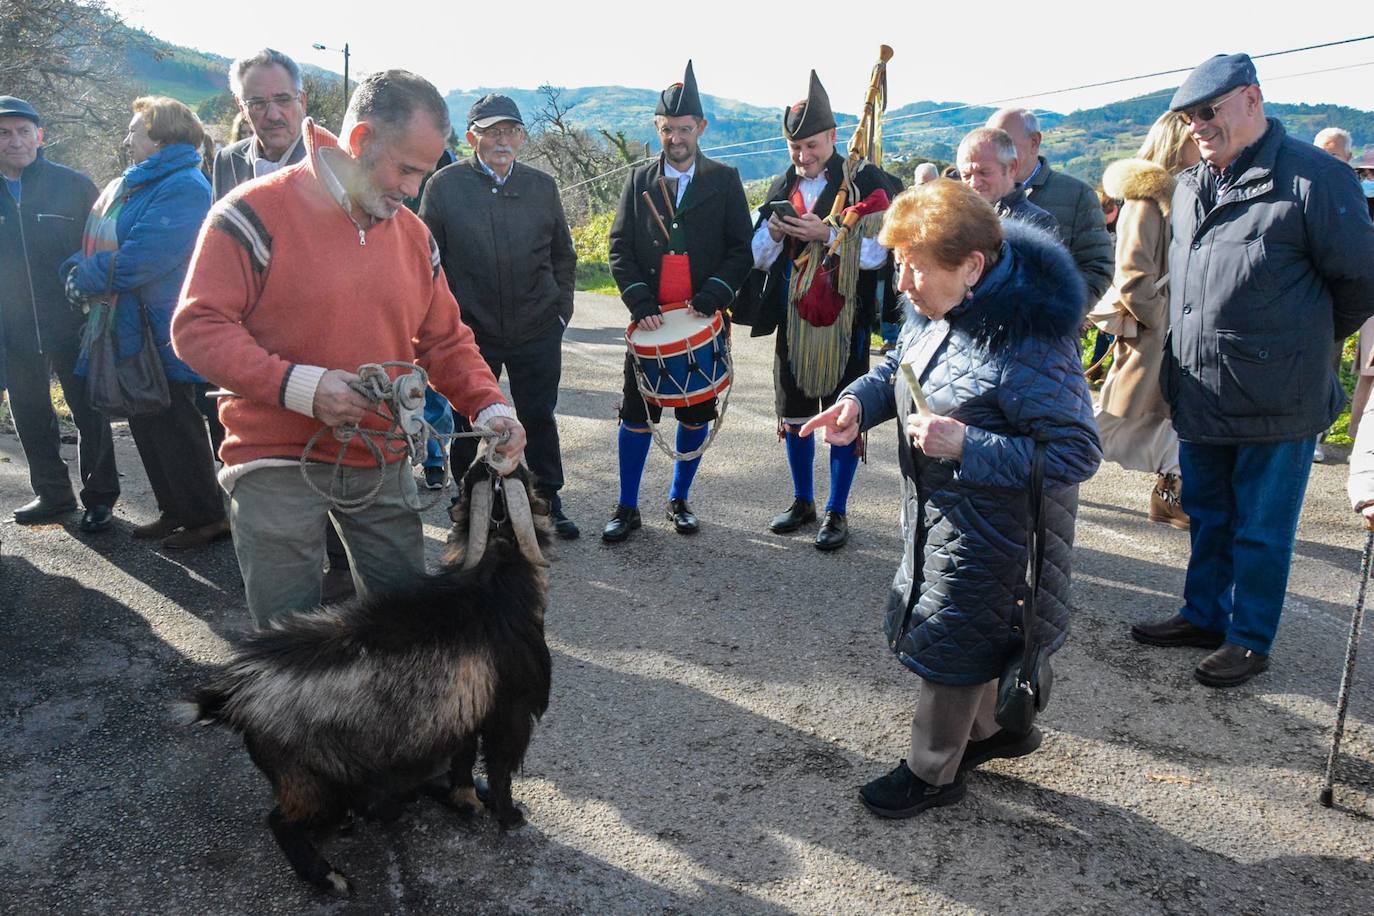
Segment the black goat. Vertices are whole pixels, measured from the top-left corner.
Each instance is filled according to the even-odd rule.
[[[547,709],[552,666],[543,627],[547,596],[546,564],[540,549],[550,544],[547,503],[533,496],[532,478],[523,465],[509,478],[497,477],[479,461],[462,480],[466,498],[450,512],[453,524],[441,572],[420,579],[408,589],[288,617],[249,637],[214,681],[193,694],[188,712],[197,724],[225,724],[242,733],[251,758],[272,783],[276,805],[267,818],[272,833],[296,872],[304,879],[340,893],[352,893],[351,881],[328,863],[312,843],[310,831],[340,825],[355,811],[387,819],[397,816],[405,798],[448,768],[447,801],[468,816],[479,806],[472,773],[480,739],[490,785],[486,803],[503,830],[519,826],[525,819],[511,798],[511,776],[522,764],[535,722]]]

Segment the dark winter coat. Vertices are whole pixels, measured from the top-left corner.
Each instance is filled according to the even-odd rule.
[[[751,337],[765,336],[786,325],[788,247],[782,252],[767,271],[754,270],[733,309],[737,323],[751,325]],[[853,325],[864,335],[876,326],[885,305],[877,301],[878,280],[891,274],[891,258],[882,270],[860,271],[856,292],[857,306]],[[823,219],[828,216],[842,184],[842,171],[846,157],[835,151],[825,167],[827,183],[811,211]],[[903,189],[899,179],[869,164],[857,173],[854,180],[861,200],[880,187],[893,199]],[[788,200],[797,182],[796,166],[790,167],[773,181],[759,210],[753,228],[755,232],[770,218],[770,202]],[[885,297],[895,304],[896,296],[889,289]]]
[[[1270,119],[1268,131],[1253,149],[1248,165],[1207,213],[1203,206],[1205,162],[1178,175],[1171,217],[1173,235],[1169,250],[1170,326],[1160,384],[1181,440],[1217,444],[1270,443],[1314,436],[1328,428],[1342,409],[1344,395],[1332,366],[1336,347],[1374,312],[1374,231],[1359,184],[1351,168],[1313,145],[1288,138],[1278,120]]]
[[[1095,304],[1111,285],[1114,274],[1114,243],[1106,228],[1100,202],[1093,188],[1080,180],[1052,169],[1044,157],[1039,157],[1040,169],[1025,186],[1026,195],[1032,203],[1049,212],[1059,224],[1059,236],[1067,247],[1086,285],[1091,304]]]
[[[14,352],[36,353],[64,347],[74,347],[80,333],[83,315],[68,303],[59,269],[64,260],[80,249],[85,222],[99,191],[86,175],[46,160],[40,149],[38,158],[22,172],[22,196],[18,204],[0,181],[0,319],[6,345]]]
[[[695,172],[676,215],[689,260],[694,310],[705,315],[730,306],[752,268],[752,233],[747,200],[737,170],[697,154]],[[661,260],[666,250],[664,237],[641,195],[647,189],[665,225],[671,222],[656,180],[663,175],[662,156],[654,162],[634,169],[626,182],[610,233],[609,267],[633,320],[660,313],[657,298]]]
[[[1020,611],[1014,600],[1027,568],[1028,489],[1035,442],[1045,442],[1047,548],[1039,602],[1040,637],[1052,651],[1060,647],[1068,632],[1070,568],[1079,483],[1091,477],[1102,460],[1091,402],[1080,364],[1077,338],[1085,300],[1082,282],[1065,248],[1049,234],[1016,221],[1008,221],[999,261],[973,289],[973,297],[936,322],[910,313],[896,351],[842,394],[860,400],[864,430],[895,418],[903,486],[901,518],[905,549],[890,592],[886,621],[889,644],[902,662],[925,679],[948,685],[973,685],[997,678],[1010,655],[1021,650]],[[931,459],[912,446],[905,432],[905,417],[915,411],[914,399],[898,366],[910,361],[934,412],[968,424],[961,462]]]
[[[572,320],[576,255],[556,183],[550,175],[522,163],[514,162],[505,184],[499,185],[482,168],[475,156],[442,169],[427,182],[418,212],[434,236],[447,280],[460,308],[462,318],[481,341],[518,347]]]
[[[994,208],[1001,219],[1017,219],[1042,229],[1058,238],[1060,234],[1059,224],[1049,212],[1031,202],[1026,195],[1024,187],[1017,183],[1013,191],[998,200]]]
[[[174,354],[170,339],[170,324],[200,229],[211,206],[211,186],[200,170],[201,156],[197,148],[185,143],[165,147],[123,173],[126,201],[115,224],[119,249],[71,259],[77,270],[75,284],[80,291],[95,298],[109,289],[118,294],[115,323],[120,358],[136,354],[142,345],[141,306],[146,312],[167,378],[176,382],[202,382],[202,378]],[[110,268],[113,259],[112,284]]]

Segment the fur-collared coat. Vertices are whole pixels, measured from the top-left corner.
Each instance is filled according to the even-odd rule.
[[[890,592],[885,625],[889,644],[902,663],[927,680],[948,685],[980,684],[998,678],[1007,659],[1022,648],[1020,607],[1027,567],[1030,474],[1036,441],[1045,443],[1045,564],[1038,604],[1040,640],[1053,651],[1062,644],[1068,633],[1071,554],[1079,484],[1093,475],[1102,458],[1076,340],[1084,312],[1085,286],[1066,248],[1047,232],[1013,219],[1004,223],[1001,257],[974,288],[971,297],[937,322],[909,312],[898,346],[884,362],[842,392],[860,401],[864,430],[895,418],[903,488],[901,512],[904,552]],[[968,425],[961,461],[927,458],[906,436],[904,419],[916,406],[899,365],[910,362],[934,413],[955,418]]]
[[[1115,296],[1118,311],[1126,313],[1138,323],[1138,334],[1132,338],[1118,337],[1114,345],[1113,364],[1101,393],[1101,412],[1124,419],[1155,418],[1168,422],[1169,410],[1160,391],[1159,380],[1168,321],[1167,253],[1170,241],[1169,212],[1175,181],[1164,168],[1146,160],[1134,158],[1113,163],[1102,176],[1106,194],[1122,202],[1117,221],[1114,280],[1108,296]]]

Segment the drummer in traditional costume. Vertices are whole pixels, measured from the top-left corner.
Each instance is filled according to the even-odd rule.
[[[767,273],[752,321],[754,337],[775,332],[775,404],[793,482],[793,505],[772,520],[770,529],[777,534],[792,532],[817,519],[813,480],[815,440],[798,432],[803,423],[834,403],[839,391],[868,372],[869,336],[877,321],[876,302],[882,280],[890,275],[889,253],[876,240],[887,201],[888,177],[876,166],[864,165],[846,182],[845,157],[836,151],[836,122],[826,93],[813,69],[807,98],[785,110],[783,120],[792,166],[772,183],[752,238],[753,268]],[[847,501],[860,459],[860,440],[830,447],[830,486],[824,519],[814,543],[819,550],[835,550],[848,542]],[[828,218],[840,193],[848,203],[873,211],[859,217],[841,242],[833,270],[821,263],[840,229]],[[774,214],[773,201],[789,201],[800,218]]]
[[[686,302],[692,315],[709,316],[728,308],[749,273],[752,261],[750,248],[751,224],[747,200],[737,171],[699,154],[699,141],[707,125],[690,60],[683,79],[661,92],[654,120],[663,151],[659,160],[631,171],[610,234],[609,264],[621,296],[639,330],[653,331],[663,326],[662,306]],[[621,494],[613,516],[603,529],[603,541],[620,542],[642,525],[638,501],[641,478],[652,443],[651,422],[659,422],[663,408],[645,402],[639,391],[632,357],[626,353],[618,446]],[[700,462],[700,456],[676,462],[665,514],[680,534],[693,534],[700,526],[688,503],[689,490]],[[676,453],[696,454],[706,442],[710,423],[718,416],[715,398],[677,409]]]

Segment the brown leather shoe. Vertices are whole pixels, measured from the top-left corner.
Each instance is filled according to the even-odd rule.
[[[1167,524],[1181,530],[1189,530],[1190,520],[1181,507],[1181,480],[1176,474],[1158,475],[1150,496],[1148,515],[1149,521]]]
[[[1180,614],[1176,614],[1170,618],[1152,623],[1140,624],[1131,627],[1131,635],[1136,641],[1149,645],[1164,647],[1197,647],[1215,650],[1225,642],[1225,633],[1205,630],[1195,626]]]
[[[1268,656],[1238,645],[1227,642],[1200,662],[1194,673],[1196,680],[1205,685],[1215,687],[1230,687],[1239,685],[1247,681],[1257,674],[1267,669]]]
[[[157,520],[143,525],[135,526],[132,530],[131,535],[134,539],[145,540],[160,539],[172,534],[180,527],[180,523],[162,514]]]
[[[215,541],[228,537],[231,533],[229,519],[223,518],[215,522],[195,528],[187,528],[163,538],[161,542],[164,547],[171,549],[193,549],[207,546]]]

